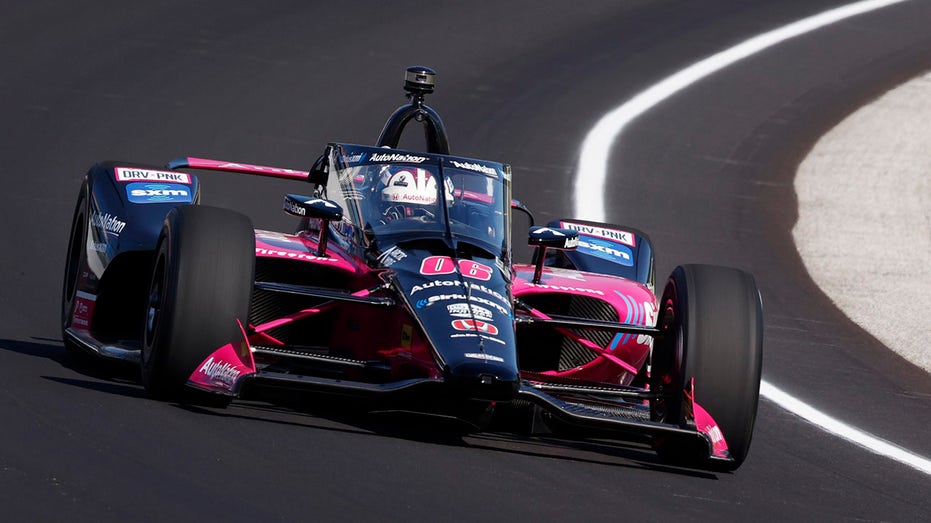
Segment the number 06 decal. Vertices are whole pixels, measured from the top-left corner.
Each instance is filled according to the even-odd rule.
[[[444,256],[433,256],[423,259],[420,272],[425,275],[441,275],[454,273],[457,264],[450,257]],[[492,268],[486,265],[474,261],[462,259],[458,261],[458,267],[461,274],[466,277],[484,281],[490,280],[492,273]]]

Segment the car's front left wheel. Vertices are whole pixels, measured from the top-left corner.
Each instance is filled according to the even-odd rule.
[[[166,217],[158,242],[151,280],[148,290],[141,361],[143,385],[150,396],[165,400],[183,400],[188,397],[187,380],[199,364],[209,357],[212,352],[228,343],[240,341],[242,337],[240,323],[247,324],[254,279],[255,243],[251,220],[242,214],[226,209],[196,205],[174,208]]]

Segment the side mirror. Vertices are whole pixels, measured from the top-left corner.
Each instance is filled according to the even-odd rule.
[[[317,253],[321,257],[325,257],[329,231],[326,223],[336,220],[342,220],[343,210],[340,205],[330,200],[291,194],[287,194],[284,199],[283,210],[288,214],[302,218],[312,218],[319,219],[324,222],[320,228]]]
[[[575,250],[578,246],[579,240],[579,236],[578,232],[574,230],[548,227],[532,226],[529,230],[528,235],[528,245],[538,247],[536,255],[536,263],[532,282],[536,284],[540,283],[542,276],[542,271],[545,259],[545,252],[547,248],[552,248],[562,250]]]
[[[303,218],[317,218],[326,221],[338,220],[342,219],[343,210],[340,205],[332,201],[319,198],[304,196],[293,194],[287,194],[284,199],[283,210],[287,213],[291,215]]]
[[[563,250],[572,250],[578,247],[578,231],[567,229],[537,226],[532,226],[529,230],[528,244],[532,246],[538,246],[546,248],[553,248]]]

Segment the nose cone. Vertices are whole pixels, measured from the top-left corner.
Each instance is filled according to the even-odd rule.
[[[439,255],[435,252],[409,248],[406,256],[391,265],[399,290],[412,312],[417,318],[442,369],[444,380],[452,393],[467,398],[507,401],[515,398],[519,385],[519,381],[512,307],[509,283],[498,269],[494,258],[484,258],[474,254],[469,260]]]
[[[514,366],[492,361],[468,358],[449,365],[446,370],[444,378],[455,394],[469,398],[496,401],[509,401],[515,398],[519,387],[519,374]],[[480,356],[481,352],[474,355]]]

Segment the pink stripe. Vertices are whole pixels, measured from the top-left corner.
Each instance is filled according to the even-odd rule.
[[[302,310],[279,319],[270,321],[257,326],[253,329],[255,333],[259,333],[302,319],[312,316],[330,308],[335,304],[332,301],[331,303],[321,307]]]
[[[270,166],[264,166],[249,164],[206,159],[189,157],[187,159],[187,166],[191,168],[209,170],[233,172],[296,180],[306,180],[309,176],[309,172]]]
[[[331,301],[314,308],[302,310],[279,319],[270,321],[254,327],[252,332],[259,334],[271,329],[321,313],[338,305],[339,301]],[[351,294],[352,296],[361,297],[367,297],[370,293],[368,289],[364,289]]]
[[[620,366],[629,372],[635,374],[639,371],[629,364],[611,354],[604,348],[587,339],[583,338],[566,328],[555,328],[556,331],[583,345],[600,356]],[[533,316],[537,318],[547,320],[552,318],[538,310],[531,308],[529,312]]]
[[[697,403],[693,402],[693,408],[695,425],[698,430],[708,436],[712,443],[712,453],[715,457],[724,458],[728,457],[728,446],[726,442],[725,437],[717,423],[709,413]]]

